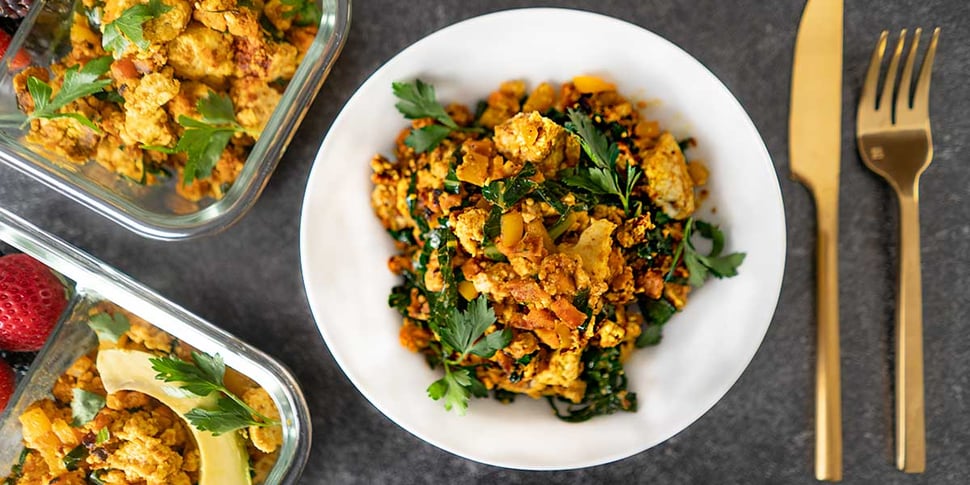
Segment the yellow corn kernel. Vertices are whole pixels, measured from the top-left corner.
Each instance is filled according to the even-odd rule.
[[[522,238],[524,230],[524,222],[521,213],[517,212],[513,212],[502,215],[501,219],[501,230],[500,235],[502,244],[507,248],[515,246]]]
[[[616,86],[612,83],[606,81],[599,77],[590,75],[581,75],[573,78],[573,83],[578,91],[585,94],[596,93],[607,91],[612,91],[616,90]]]
[[[478,291],[475,287],[474,284],[466,280],[462,281],[458,284],[458,290],[459,294],[467,300],[470,301],[474,299],[478,296]]]

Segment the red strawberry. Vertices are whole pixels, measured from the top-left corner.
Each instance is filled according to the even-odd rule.
[[[0,413],[4,410],[15,389],[16,381],[13,369],[4,361],[0,359]]]
[[[30,63],[30,56],[22,48],[9,62],[9,70],[14,71],[27,67]],[[11,35],[0,28],[0,57],[2,57],[6,51],[12,39]]]
[[[0,349],[20,352],[40,350],[67,305],[66,291],[61,281],[44,265],[26,254],[19,253],[0,256]]]

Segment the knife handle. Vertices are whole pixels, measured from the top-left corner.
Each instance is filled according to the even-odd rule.
[[[922,473],[925,469],[925,431],[922,332],[922,307],[919,209],[916,191],[909,194],[899,193],[900,227],[899,268],[895,335],[896,343],[896,422],[897,468],[907,473]]]
[[[838,190],[816,191],[816,206],[818,223],[817,270],[817,353],[816,384],[816,455],[815,472],[817,480],[840,481],[842,477],[842,432],[838,286]]]

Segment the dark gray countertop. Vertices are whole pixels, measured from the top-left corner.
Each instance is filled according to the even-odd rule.
[[[791,0],[577,1],[357,0],[347,45],[259,202],[242,221],[224,233],[189,242],[167,243],[143,239],[6,167],[0,167],[0,204],[135,277],[164,295],[284,361],[302,382],[313,415],[314,441],[304,483],[449,483],[461,481],[499,483],[813,483],[814,289],[814,210],[808,191],[789,179],[787,147],[788,96],[794,36],[803,2]],[[581,470],[558,472],[520,472],[477,464],[448,454],[407,433],[370,406],[343,375],[320,338],[306,304],[299,269],[299,217],[303,190],[315,152],[341,106],[367,76],[401,49],[439,28],[482,13],[530,5],[573,7],[605,13],[638,24],[678,44],[712,70],[740,100],[760,130],[777,169],[785,203],[789,232],[786,271],[778,309],[763,345],[741,379],[715,407],[686,430],[657,447],[616,463]],[[963,0],[881,1],[846,1],[843,145],[840,260],[845,476],[846,483],[967,483],[970,478],[970,329],[970,219],[969,84],[970,60],[970,4]],[[851,131],[859,88],[872,46],[882,28],[943,27],[930,96],[936,155],[922,182],[922,241],[926,369],[927,473],[911,477],[896,471],[893,461],[892,348],[897,213],[890,188],[860,163]],[[543,440],[525,431],[511,440]]]

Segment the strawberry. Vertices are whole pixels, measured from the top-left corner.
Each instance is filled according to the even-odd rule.
[[[9,62],[9,67],[10,71],[15,71],[27,67],[30,63],[30,56],[21,48]],[[12,39],[11,35],[0,28],[0,57],[2,57],[6,52]]]
[[[0,256],[0,349],[22,352],[40,350],[67,305],[67,295],[65,287],[55,274],[43,264],[26,254],[19,253]]]
[[[0,413],[4,410],[15,389],[16,382],[14,370],[4,361],[0,359]]]

